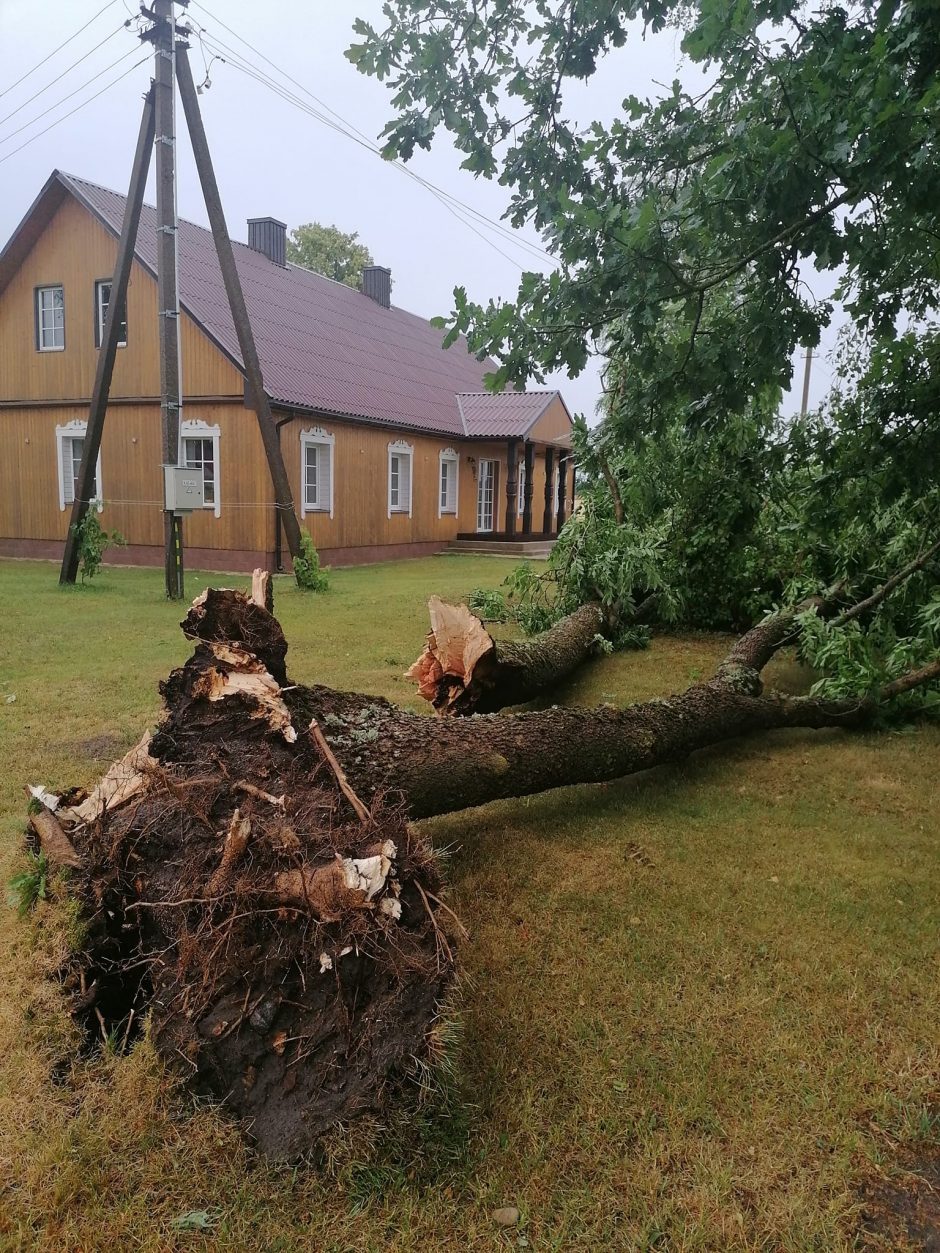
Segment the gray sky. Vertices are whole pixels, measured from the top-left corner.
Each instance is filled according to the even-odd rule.
[[[427,317],[450,312],[453,286],[463,283],[474,300],[514,296],[521,268],[541,268],[537,259],[477,223],[482,239],[422,186],[233,68],[217,61],[211,65],[211,88],[201,96],[204,116],[231,234],[245,240],[247,217],[270,214],[293,226],[312,219],[358,232],[379,263],[392,268],[395,304]],[[0,99],[0,125],[0,240],[5,241],[55,167],[125,192],[139,120],[140,98],[150,79],[152,61],[131,30],[117,33],[30,104],[25,102],[137,12],[136,0],[115,0],[84,31],[19,86],[8,86],[102,8],[102,0],[0,0]],[[368,137],[376,137],[390,114],[386,87],[358,73],[344,57],[356,15],[381,24],[381,0],[266,0],[262,6],[245,0],[210,0],[207,11],[194,2],[189,16],[269,73],[274,73],[220,25],[219,18]],[[570,106],[580,121],[614,116],[625,94],[652,95],[678,75],[688,84],[697,81],[695,68],[681,64],[677,38],[672,32],[645,40],[638,37],[609,59],[588,84],[573,87]],[[479,212],[498,221],[509,200],[504,190],[459,170],[460,158],[444,135],[429,154],[418,153],[409,167]],[[600,392],[598,369],[593,365],[577,379],[552,376],[571,408],[592,418]],[[179,211],[183,217],[208,224],[186,138],[180,149]],[[129,73],[101,96],[18,152],[14,150],[130,68]],[[17,135],[12,133],[103,70],[103,76]],[[824,359],[814,371],[813,401],[824,393],[830,371]],[[204,63],[198,42],[190,55],[198,78]],[[835,342],[830,330],[823,347]]]

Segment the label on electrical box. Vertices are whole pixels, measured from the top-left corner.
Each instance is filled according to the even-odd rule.
[[[170,465],[164,465],[165,485],[165,510],[178,515],[185,514],[204,507],[204,484],[201,471]]]

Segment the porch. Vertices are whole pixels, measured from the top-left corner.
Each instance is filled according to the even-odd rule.
[[[574,466],[569,434],[544,442],[513,436],[506,440],[506,460],[470,457],[476,488],[475,530],[459,532],[449,551],[501,552],[507,555],[547,556],[573,505],[574,489]]]

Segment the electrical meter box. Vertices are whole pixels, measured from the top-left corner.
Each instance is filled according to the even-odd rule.
[[[201,470],[194,470],[172,465],[164,465],[165,489],[165,509],[177,515],[184,515],[204,507],[204,484]]]

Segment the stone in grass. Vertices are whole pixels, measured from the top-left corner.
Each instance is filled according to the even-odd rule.
[[[513,1206],[505,1206],[496,1209],[492,1213],[492,1219],[497,1225],[505,1227],[510,1227],[517,1224],[520,1217],[520,1213],[519,1209]]]

